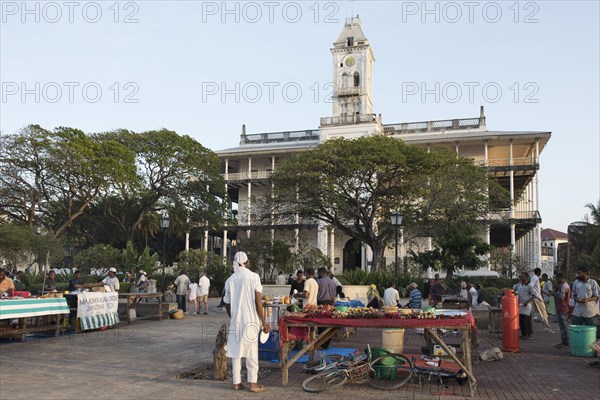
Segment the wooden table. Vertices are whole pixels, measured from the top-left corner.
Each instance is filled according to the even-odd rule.
[[[131,318],[130,309],[136,309],[136,319],[158,318],[162,319],[163,314],[162,307],[162,293],[120,293],[118,298],[125,298],[127,301],[127,319],[128,323],[131,323]],[[140,300],[145,299],[154,299],[155,297],[158,301],[158,314],[154,314],[146,315],[141,317],[137,317],[137,307],[136,307]]]
[[[282,372],[282,384],[287,386],[289,368],[303,355],[308,352],[312,353],[339,331],[342,327],[363,327],[381,329],[397,328],[402,329],[411,329],[422,328],[446,353],[468,375],[470,394],[473,398],[476,390],[476,379],[474,375],[471,354],[471,330],[475,329],[473,315],[468,311],[465,317],[453,319],[361,319],[335,318],[296,318],[289,316],[282,317],[279,324],[281,342],[280,357],[280,364]],[[454,353],[437,333],[437,329],[446,329],[462,331],[461,349],[463,353],[462,360]],[[294,327],[308,328],[310,332],[307,345],[289,360],[288,359],[293,336],[290,331]],[[320,334],[316,334],[318,328],[325,328]]]
[[[0,327],[0,338],[16,337],[25,342],[27,334],[35,332],[54,331],[54,335],[58,336],[61,327],[60,322],[63,314],[69,315],[69,308],[64,298],[45,298],[43,299],[29,299],[7,300],[0,300],[0,320],[10,320],[17,319],[19,323],[15,326],[4,326]]]

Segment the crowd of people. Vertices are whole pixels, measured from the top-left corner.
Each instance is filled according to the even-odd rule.
[[[520,273],[518,283],[513,287],[518,297],[519,311],[519,319],[522,339],[527,340],[533,335],[532,323],[534,315],[541,320],[545,326],[546,331],[553,333],[548,321],[548,309],[555,311],[562,341],[554,347],[559,348],[569,348],[569,334],[568,319],[574,325],[593,325],[595,317],[599,315],[600,288],[597,282],[590,277],[588,269],[584,267],[579,267],[576,272],[576,279],[569,285],[563,272],[557,272],[555,275],[557,286],[555,290],[547,274],[541,275],[541,268],[535,268],[531,279],[527,272]]]

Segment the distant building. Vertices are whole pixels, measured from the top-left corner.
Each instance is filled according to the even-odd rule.
[[[284,160],[294,153],[308,150],[331,138],[341,137],[349,139],[374,135],[386,135],[428,150],[438,147],[448,147],[477,164],[486,167],[492,177],[510,192],[511,208],[495,211],[482,221],[480,233],[486,242],[498,247],[504,247],[522,260],[526,269],[531,270],[542,262],[541,252],[538,174],[540,167],[540,155],[552,134],[546,131],[506,131],[488,130],[483,108],[478,115],[470,118],[393,123],[384,123],[382,115],[373,113],[372,82],[372,67],[375,60],[373,51],[362,30],[360,18],[348,18],[339,36],[331,48],[333,84],[332,115],[320,119],[318,128],[249,134],[243,125],[239,146],[217,151],[237,222],[220,232],[211,232],[213,243],[218,235],[221,254],[225,257],[254,232],[263,232],[296,248],[302,243],[314,246],[330,259],[336,274],[356,268],[368,269],[372,258],[371,249],[366,245],[319,221],[307,220],[298,215],[293,223],[288,225],[270,224],[259,219],[260,208],[271,187],[270,176]],[[404,242],[401,235],[398,253],[401,258],[410,250],[420,251],[432,249],[432,238],[420,238],[411,242]],[[388,262],[393,259],[393,249],[384,254]],[[204,248],[208,247],[209,233],[205,232]]]
[[[558,249],[560,244],[564,243],[568,243],[568,237],[567,233],[562,232],[552,229],[546,228],[541,231],[541,268],[543,273],[546,273],[552,277],[556,269],[558,269],[559,261]]]

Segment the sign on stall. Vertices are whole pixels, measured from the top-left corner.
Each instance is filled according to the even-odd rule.
[[[80,325],[82,330],[97,329],[102,327],[111,326],[119,323],[118,308],[118,292],[83,292],[78,295],[77,316],[80,320]]]

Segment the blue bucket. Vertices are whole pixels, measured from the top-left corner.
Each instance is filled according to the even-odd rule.
[[[574,356],[585,357],[591,357],[595,356],[595,351],[588,346],[596,341],[596,326],[580,325],[570,325],[569,331],[570,335],[570,354]]]

